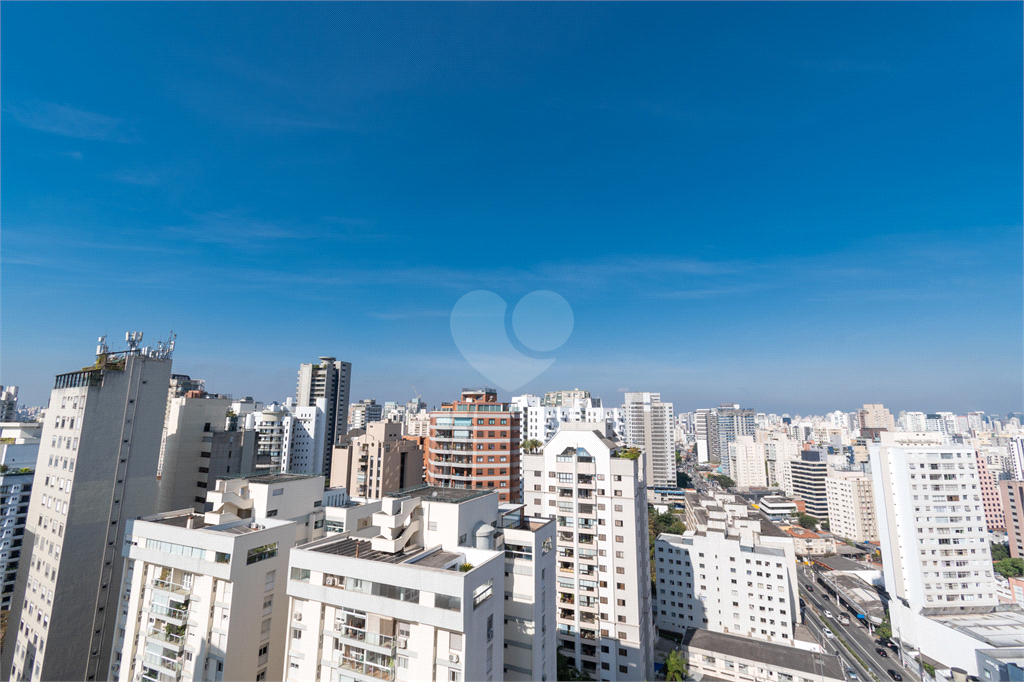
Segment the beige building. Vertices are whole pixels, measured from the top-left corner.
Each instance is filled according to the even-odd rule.
[[[416,442],[402,438],[402,423],[377,421],[367,424],[366,430],[354,429],[334,449],[330,479],[332,486],[346,488],[353,497],[377,499],[390,492],[419,485],[423,482],[423,450]]]
[[[208,481],[210,445],[213,433],[223,431],[227,414],[232,404],[231,399],[202,394],[195,397],[184,396],[171,398],[168,404],[160,454],[157,512],[193,507],[196,511],[202,511],[205,500]]]
[[[895,431],[895,420],[889,411],[881,404],[865,404],[858,414],[858,424],[861,429],[884,429],[890,431]]]
[[[741,435],[728,444],[731,476],[739,488],[766,487],[768,483],[767,469],[763,443],[756,443],[753,435]]]
[[[1004,514],[1007,537],[1011,558],[1017,558],[1024,557],[1024,527],[1021,520],[1024,507],[1024,481],[1014,480],[1000,481],[998,486]]]
[[[873,542],[878,540],[878,535],[872,479],[870,475],[859,471],[840,471],[830,470],[826,478],[826,491],[830,532],[839,537],[860,542]]]

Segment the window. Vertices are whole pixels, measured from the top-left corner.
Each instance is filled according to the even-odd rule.
[[[292,631],[292,638],[295,639],[301,639],[302,634],[302,630],[297,628],[293,628]]]
[[[270,571],[266,574],[265,583],[265,593],[274,589],[276,576],[276,571]]]

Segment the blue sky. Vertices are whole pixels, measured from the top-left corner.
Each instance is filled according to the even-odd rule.
[[[482,288],[514,303],[535,289],[557,292],[573,307],[574,333],[559,350],[532,356],[556,361],[520,392],[585,387],[614,404],[623,389],[659,391],[681,411],[731,401],[771,412],[818,413],[877,401],[898,409],[1007,412],[1022,409],[1022,8],[1019,3],[567,4],[16,3],[5,5],[2,35],[2,286],[0,383],[20,385],[24,404],[45,403],[53,376],[89,363],[97,335],[144,329],[148,342],[177,331],[176,371],[207,379],[209,390],[273,400],[293,393],[297,364],[330,354],[353,362],[353,398],[409,399],[413,384],[432,405],[486,380],[457,352],[448,317],[462,295]]]

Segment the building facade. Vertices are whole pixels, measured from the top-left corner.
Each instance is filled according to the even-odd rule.
[[[625,393],[623,408],[624,432],[620,434],[627,445],[640,449],[642,453],[641,460],[643,467],[641,471],[646,487],[676,487],[676,466],[675,457],[673,404],[661,402],[659,393],[637,392]]]
[[[836,536],[859,542],[877,542],[878,532],[872,479],[870,475],[859,471],[829,471],[826,477],[826,489],[829,529]]]
[[[653,677],[653,634],[646,491],[639,460],[618,457],[619,447],[608,438],[605,423],[564,424],[539,454],[524,454],[524,495],[529,515],[553,518],[557,523],[557,634],[559,650],[571,660],[572,665],[598,679],[617,680],[644,680]]]
[[[1005,521],[1005,525],[1011,558],[1024,558],[1024,524],[1021,519],[1024,515],[1024,481],[1018,480],[1004,480],[999,482],[998,488]]]
[[[790,474],[793,492],[793,496],[804,501],[806,513],[822,521],[828,520],[828,507],[826,481],[828,470],[827,463],[818,451],[803,451],[800,458],[789,462]]]
[[[463,389],[460,400],[431,413],[431,431],[426,461],[425,481],[432,486],[497,491],[501,502],[518,502],[522,500],[520,484],[520,413],[509,403],[498,403],[495,389]]]
[[[296,400],[299,407],[318,407],[317,400],[324,400],[321,408],[324,412],[325,418],[322,465],[322,471],[308,472],[329,474],[331,464],[332,451],[336,438],[348,431],[348,422],[351,381],[351,363],[336,360],[336,357],[320,357],[318,363],[304,363],[300,365],[297,384]]]
[[[118,560],[127,520],[154,513],[157,496],[157,469],[171,367],[170,348],[161,346],[157,351],[138,347],[142,334],[131,333],[128,350],[110,354],[101,339],[94,367],[56,376],[42,435],[39,462],[35,474],[22,555],[28,569],[19,572],[3,654],[4,673],[17,680],[94,680],[107,677],[112,643],[117,635],[117,619],[123,563]]]
[[[332,486],[345,487],[351,495],[363,498],[380,498],[386,493],[418,485],[423,482],[423,468],[424,452],[415,442],[402,438],[402,423],[380,421],[368,424],[365,433],[353,430],[335,446],[330,477]]]

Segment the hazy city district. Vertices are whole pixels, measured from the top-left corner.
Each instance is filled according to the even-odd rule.
[[[608,399],[559,385],[543,395],[502,395],[488,386],[467,388],[440,405],[351,395],[352,364],[327,355],[298,368],[295,395],[244,397],[208,392],[203,379],[172,371],[174,337],[153,346],[132,331],[119,349],[102,337],[94,353],[82,348],[82,367],[58,368],[47,406],[19,406],[17,386],[1,386],[0,546],[3,679],[34,680],[377,682],[381,681],[724,680],[734,682],[947,682],[1024,680],[1024,547],[1019,505],[1024,501],[1024,414],[898,412],[877,404],[815,416],[765,414],[735,403],[677,413],[655,387]]]

